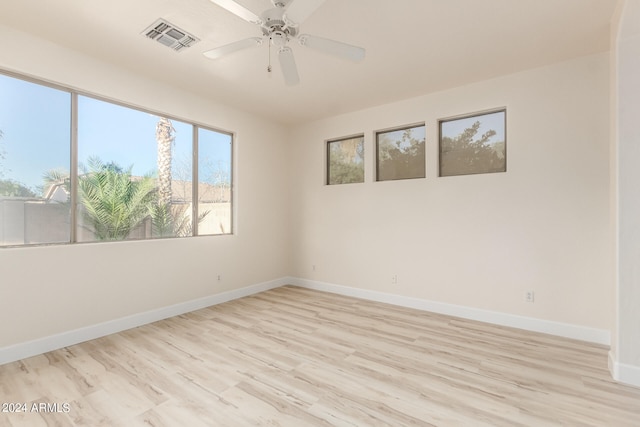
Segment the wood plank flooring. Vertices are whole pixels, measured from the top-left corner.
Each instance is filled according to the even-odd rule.
[[[0,404],[19,404],[27,412],[0,412],[0,426],[128,426],[208,426],[558,426],[640,426],[640,390],[613,382],[607,369],[607,349],[601,346],[299,288],[287,286],[13,363],[0,366]]]

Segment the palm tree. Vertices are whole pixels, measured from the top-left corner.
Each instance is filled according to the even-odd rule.
[[[193,225],[190,211],[186,205],[174,205],[172,198],[172,149],[175,138],[175,129],[169,119],[161,117],[156,126],[157,158],[158,177],[157,190],[157,203],[149,208],[152,221],[152,231],[154,237],[170,237],[177,236],[182,237],[192,235]],[[202,221],[209,212],[207,211],[198,216],[198,224]]]
[[[155,185],[153,179],[147,176],[140,178],[132,177],[132,166],[125,170],[113,164],[104,165],[98,158],[89,158],[89,168],[78,180],[79,198],[84,208],[85,215],[97,239],[102,240],[122,240],[127,238],[133,229],[142,223],[149,215],[151,207],[155,202]]]
[[[172,196],[171,184],[172,182],[171,168],[172,164],[172,145],[175,139],[174,134],[175,130],[170,120],[161,116],[156,126],[157,156],[158,180],[158,204],[163,205],[171,204]]]
[[[181,205],[165,204],[156,203],[151,206],[150,210],[150,214],[152,222],[152,232],[154,237],[186,237],[193,235],[193,224],[191,219],[190,206],[186,204]],[[198,215],[198,223],[201,223],[211,211],[204,211]]]

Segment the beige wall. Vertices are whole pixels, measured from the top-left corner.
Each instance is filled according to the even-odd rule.
[[[224,130],[235,132],[235,167],[236,235],[182,239],[6,249],[0,250],[0,348],[155,309],[286,276],[289,272],[287,213],[288,193],[282,190],[289,182],[286,170],[275,167],[286,154],[286,129],[260,118],[216,104],[212,101],[135,75],[118,66],[102,63],[39,39],[0,26],[0,38],[13,41],[2,48],[0,68],[45,79],[85,91]]]
[[[294,274],[301,278],[511,314],[610,330],[614,316],[611,270],[609,192],[609,66],[607,53],[578,59],[443,92],[347,114],[300,126],[292,131],[291,148]],[[437,178],[437,118],[507,106],[507,173]],[[427,127],[427,179],[374,183],[374,131],[423,121]],[[366,183],[325,187],[324,140],[363,132],[365,136]],[[535,291],[535,303],[524,302],[525,290]],[[397,284],[392,284],[392,275],[397,275]]]

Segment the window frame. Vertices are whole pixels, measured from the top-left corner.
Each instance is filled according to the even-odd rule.
[[[325,171],[324,184],[327,186],[331,186],[353,184],[361,184],[366,182],[366,161],[364,152],[366,148],[365,143],[365,137],[364,133],[358,133],[352,135],[336,138],[329,139],[325,141]],[[331,183],[330,177],[331,169],[331,144],[350,140],[362,137],[363,155],[362,163],[363,173],[363,177],[362,181],[352,182]]]
[[[192,164],[195,165],[199,162],[200,144],[198,130],[204,130],[226,135],[230,137],[229,165],[230,169],[229,178],[229,193],[230,213],[229,222],[230,230],[228,233],[213,234],[197,234],[198,228],[198,220],[192,222],[193,230],[193,235],[189,237],[223,236],[234,235],[235,233],[235,179],[234,180],[235,172],[235,133],[227,131],[222,131],[209,126],[200,125],[190,122],[192,125],[193,135]],[[198,185],[192,185],[192,200],[199,201],[198,196],[198,190],[194,187],[199,187],[199,167],[195,166],[192,172],[192,182],[196,182]],[[196,220],[198,211],[195,202],[192,207],[193,211],[192,218]]]
[[[69,164],[70,168],[69,175],[71,193],[68,200],[71,205],[69,216],[69,240],[62,242],[14,244],[0,245],[0,250],[6,248],[19,248],[100,243],[105,242],[98,240],[78,242],[77,237],[78,215],[77,211],[78,201],[78,98],[81,96],[120,107],[189,124],[192,129],[192,146],[191,150],[192,176],[192,234],[185,238],[227,236],[235,234],[235,163],[236,133],[199,122],[164,113],[134,104],[81,90],[35,77],[14,72],[0,68],[0,75],[33,84],[46,87],[68,93],[70,97],[69,107],[70,111],[70,138],[69,142],[70,154]],[[197,204],[198,188],[198,129],[200,129],[225,135],[230,138],[229,161],[230,172],[229,176],[230,230],[226,233],[199,235],[197,220],[198,208]],[[164,237],[142,238],[135,238],[120,240],[108,240],[113,243],[160,240],[185,237],[168,236]]]
[[[494,108],[438,119],[438,177],[442,178],[447,177],[501,173],[507,173],[507,167],[507,106]],[[462,172],[456,173],[443,174],[443,124],[452,122],[480,117],[497,113],[503,113],[504,116],[502,122],[504,137],[504,170],[471,172],[467,173]]]

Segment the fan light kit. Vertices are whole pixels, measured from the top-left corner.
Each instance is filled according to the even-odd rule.
[[[296,85],[300,81],[292,49],[288,45],[289,41],[296,39],[300,45],[351,61],[361,61],[365,56],[365,49],[337,41],[305,34],[299,34],[299,25],[314,12],[325,0],[272,0],[273,8],[264,11],[259,16],[233,0],[209,0],[246,21],[259,26],[262,32],[262,37],[253,37],[235,42],[204,52],[203,55],[211,59],[217,59],[235,52],[253,47],[262,45],[265,39],[269,44],[269,49],[273,46],[278,49],[278,56],[285,83],[289,85]],[[271,73],[270,54],[267,71]]]

